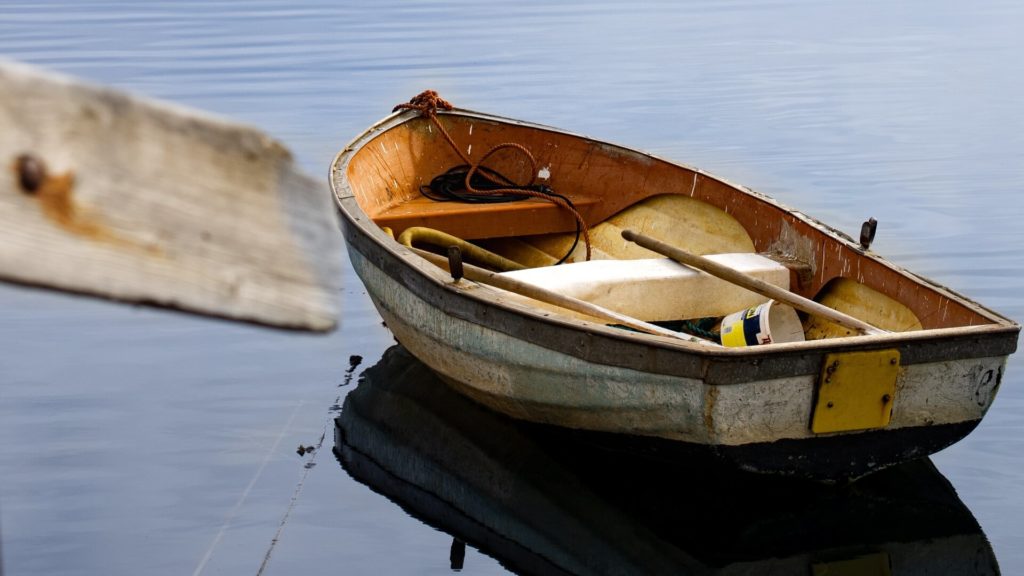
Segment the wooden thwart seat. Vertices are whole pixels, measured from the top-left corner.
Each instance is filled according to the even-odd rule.
[[[575,220],[567,210],[551,202],[535,199],[504,203],[486,204],[471,204],[456,202],[439,202],[419,195],[374,215],[376,225],[392,228],[397,237],[407,228],[417,226],[434,228],[464,239],[476,239],[538,234],[554,232],[570,232],[575,230]],[[571,200],[584,219],[589,221],[591,209],[600,203],[600,198],[589,196],[572,196]]]

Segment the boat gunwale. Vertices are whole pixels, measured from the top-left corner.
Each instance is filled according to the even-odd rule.
[[[1018,323],[938,283],[909,271],[870,251],[865,251],[844,233],[749,187],[736,184],[697,168],[641,151],[540,124],[462,109],[440,113],[461,116],[557,133],[677,166],[716,181],[785,212],[858,253],[858,257],[870,259],[909,279],[961,304],[990,321],[991,323],[872,335],[862,335],[742,348],[713,347],[688,341],[628,331],[514,303],[489,301],[473,293],[478,285],[464,281],[452,282],[448,273],[396,242],[376,225],[358,202],[347,179],[347,169],[355,154],[379,135],[419,117],[416,111],[400,111],[381,119],[356,137],[337,153],[330,166],[328,177],[336,204],[344,220],[359,230],[365,238],[408,266],[436,286],[479,302],[482,306],[496,308],[552,326],[646,346],[697,354],[701,357],[725,360],[749,360],[801,354],[888,348],[918,343],[1017,335],[1021,329]],[[350,247],[357,237],[346,234]],[[1015,337],[1011,349],[1001,356],[1011,354],[1016,347]],[[500,326],[486,324],[491,328],[505,332]],[[986,354],[972,354],[968,357],[980,357]],[[394,279],[395,274],[385,270]]]
[[[813,348],[777,345],[744,349],[729,349],[692,344],[686,341],[646,335],[555,314],[545,315],[527,307],[492,303],[485,298],[494,292],[477,291],[477,284],[466,284],[466,288],[454,289],[452,281],[440,282],[419,270],[423,263],[391,253],[375,241],[367,239],[352,227],[346,226],[346,236],[350,249],[404,290],[430,306],[459,321],[475,324],[500,333],[511,339],[519,339],[590,363],[624,368],[650,373],[702,380],[706,385],[732,385],[788,377],[819,374],[824,357],[827,353],[900,348],[902,366],[969,358],[1006,357],[1016,346],[1015,331],[1009,338],[1005,329],[994,330],[989,325],[969,333],[918,336],[916,341],[885,342],[867,341],[862,338],[844,338],[845,345]],[[956,348],[955,358],[950,352],[952,346]],[[373,253],[363,254],[368,247]]]

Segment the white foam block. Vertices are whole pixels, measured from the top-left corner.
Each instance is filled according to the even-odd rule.
[[[642,320],[655,321],[721,316],[765,302],[766,298],[738,286],[665,258],[630,260],[597,260],[502,273],[509,277],[599,305]],[[789,270],[779,263],[754,253],[707,255],[711,260],[785,289],[789,289]]]

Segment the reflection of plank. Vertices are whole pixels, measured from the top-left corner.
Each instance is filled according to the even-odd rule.
[[[298,172],[287,149],[259,131],[183,108],[133,97],[13,63],[0,62],[0,279],[290,328],[326,330],[335,326],[340,278],[340,237],[326,184]],[[46,177],[26,154],[47,167]]]

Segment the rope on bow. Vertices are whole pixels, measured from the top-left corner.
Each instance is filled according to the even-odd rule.
[[[393,112],[401,110],[415,110],[433,123],[452,148],[469,168],[464,179],[465,190],[470,193],[483,196],[515,195],[538,198],[552,202],[570,212],[576,221],[578,230],[582,230],[586,251],[586,260],[591,260],[591,243],[588,225],[568,199],[560,195],[533,189],[537,173],[537,163],[534,157],[525,146],[512,142],[501,143],[491,148],[476,162],[471,161],[467,154],[459,147],[439,120],[437,114],[438,110],[448,111],[453,110],[452,104],[441,98],[435,90],[427,90],[414,97],[407,103],[400,104],[394,107]],[[515,150],[526,156],[529,161],[531,178],[527,184],[510,187],[508,179],[499,179],[494,172],[485,167],[481,170],[483,162],[503,148]],[[496,185],[481,189],[473,185],[471,181],[475,176],[481,177]]]

